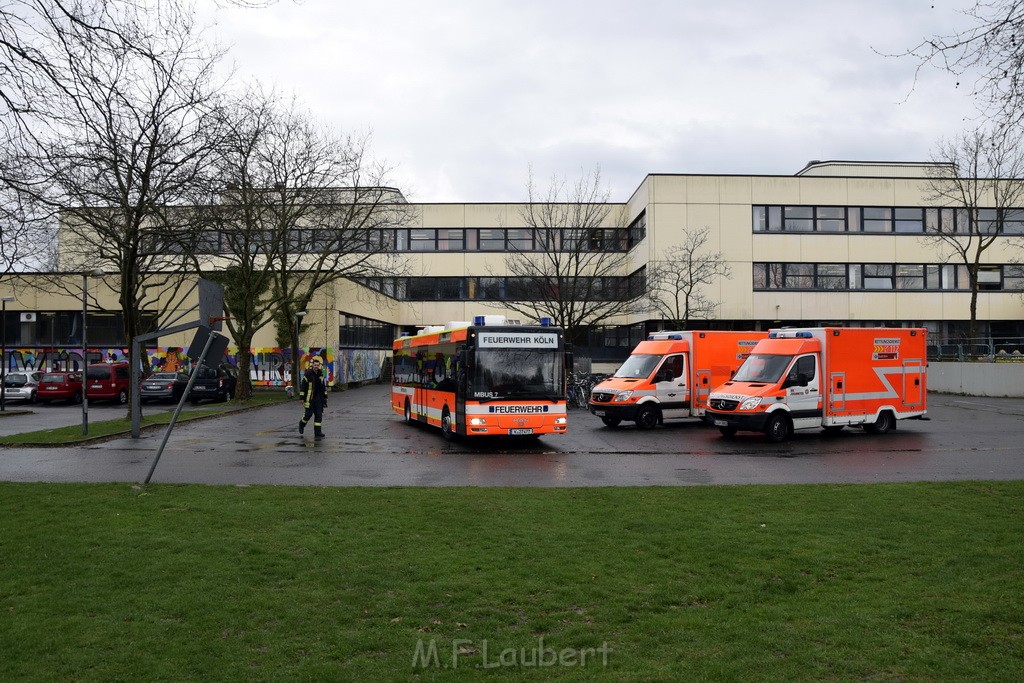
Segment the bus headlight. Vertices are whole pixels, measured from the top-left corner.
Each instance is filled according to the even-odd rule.
[[[567,418],[563,416],[564,417],[557,417],[554,422],[557,425],[563,425],[567,423]]]
[[[486,424],[486,418],[476,417],[471,419],[470,417],[469,424],[475,426],[481,426]]]
[[[742,402],[738,409],[744,411],[752,410],[758,406],[761,402],[761,397],[751,397]]]
[[[634,392],[630,390],[620,392],[613,397],[613,402],[624,402],[629,400],[632,396]]]

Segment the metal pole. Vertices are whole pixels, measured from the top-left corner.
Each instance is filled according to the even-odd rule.
[[[203,366],[205,359],[213,340],[218,334],[211,330],[207,339],[202,352],[199,357],[195,362],[189,381],[169,422],[151,467],[143,483],[148,484],[155,470],[169,437],[174,425],[193,386],[194,382],[198,375],[199,369]]]
[[[0,370],[0,411],[5,411],[5,393],[7,360],[6,347],[6,308],[7,298],[4,297],[2,303],[2,321],[0,321],[0,352],[0,360],[3,364]]]
[[[88,362],[87,321],[87,297],[88,273],[82,272],[82,342],[83,352],[82,383],[82,436],[88,435],[88,415],[87,378]]]
[[[301,320],[306,315],[306,311],[298,311],[295,317],[295,344],[293,348],[292,369],[292,382],[294,394],[298,395],[300,386],[299,375],[300,368],[299,366],[300,334]]]

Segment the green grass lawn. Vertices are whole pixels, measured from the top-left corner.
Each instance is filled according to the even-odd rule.
[[[80,443],[116,435],[129,433],[131,429],[131,420],[125,416],[116,419],[90,422],[88,436],[83,436],[81,424],[4,436],[0,436],[0,445],[47,445]],[[249,409],[290,400],[283,392],[259,392],[247,401],[234,400],[222,403],[204,403],[202,409],[183,409],[177,419],[177,423],[213,417],[226,412]],[[168,424],[174,412],[173,409],[154,413],[144,413],[139,422],[144,429]]]
[[[542,677],[569,680],[1024,680],[1024,481],[885,485],[560,489],[419,489],[0,484],[0,680],[432,680]]]

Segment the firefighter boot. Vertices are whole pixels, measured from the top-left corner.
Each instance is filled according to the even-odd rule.
[[[321,424],[314,423],[314,440],[322,440],[325,436],[321,428]]]

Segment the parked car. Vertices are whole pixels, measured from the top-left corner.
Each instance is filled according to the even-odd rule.
[[[19,400],[34,403],[37,401],[37,395],[39,382],[44,373],[40,371],[27,371],[25,372],[15,372],[7,374],[4,379],[4,397],[5,401]]]
[[[128,363],[120,362],[118,363],[106,363],[90,364],[87,369],[87,395],[90,400],[116,400],[122,404],[126,404],[128,400],[130,383],[130,373]]]
[[[55,400],[67,400],[80,404],[82,400],[82,384],[80,372],[49,372],[42,375],[37,392],[38,401],[45,404]]]
[[[210,399],[222,401],[227,401],[234,397],[238,374],[235,367],[227,363],[223,363],[219,366],[214,368],[203,365],[199,367],[198,372],[188,397],[189,401],[194,405],[205,399]]]
[[[140,389],[140,402],[167,400],[179,401],[183,394],[188,383],[189,377],[186,373],[170,372],[157,372],[141,382]]]

